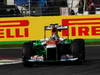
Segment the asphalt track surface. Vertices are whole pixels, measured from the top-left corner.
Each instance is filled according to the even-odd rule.
[[[100,46],[92,46],[90,47],[86,47],[86,62],[82,65],[75,65],[69,64],[65,65],[61,64],[63,65],[48,65],[36,66],[29,68],[22,67],[24,66],[21,64],[8,65],[0,66],[0,75],[100,75]],[[3,49],[0,49],[0,56],[1,58],[5,57],[9,56],[7,57],[12,57],[12,56],[17,58],[21,57],[21,52],[20,54],[21,49],[5,49],[7,50]]]

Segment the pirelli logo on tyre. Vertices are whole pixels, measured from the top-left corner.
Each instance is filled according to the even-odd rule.
[[[0,21],[0,38],[16,38],[29,37],[29,30],[28,25],[29,27],[29,21],[27,20],[8,20],[6,21],[5,19],[4,21]]]
[[[87,39],[96,38],[100,38],[100,18],[78,18],[76,19],[63,19],[62,21],[62,25],[68,25],[69,26],[69,30],[66,30],[62,31],[62,36],[70,36],[70,38],[83,38]]]

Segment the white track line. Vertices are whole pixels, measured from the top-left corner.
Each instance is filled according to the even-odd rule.
[[[3,61],[1,62],[0,63],[0,65],[3,65],[14,64],[22,63],[22,58],[19,58],[15,60],[9,60],[11,59],[7,60],[9,59],[5,60],[7,59],[1,60],[0,61]],[[3,62],[4,60],[4,64]],[[8,61],[8,62],[7,63],[7,61]]]
[[[22,63],[22,61],[14,61],[16,62],[4,63],[0,63],[0,65],[4,65],[15,64]]]

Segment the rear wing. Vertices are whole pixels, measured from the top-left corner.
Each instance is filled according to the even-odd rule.
[[[68,28],[67,24],[66,26],[56,26],[54,27],[58,29],[56,30],[67,30]],[[43,29],[48,30],[52,30],[53,28],[53,26],[45,26],[45,28]]]

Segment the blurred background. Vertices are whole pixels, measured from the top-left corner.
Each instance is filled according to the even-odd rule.
[[[0,17],[11,17],[15,16],[13,17],[17,16],[15,17],[24,16],[57,16],[61,15],[59,16],[70,15],[81,15],[96,14],[100,14],[100,0],[0,0]]]

